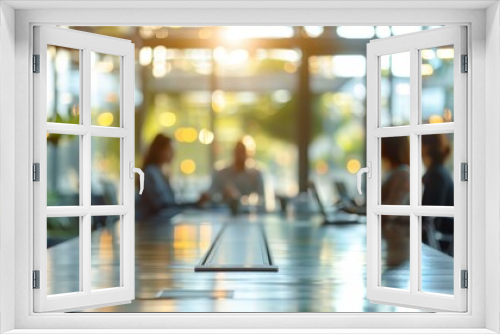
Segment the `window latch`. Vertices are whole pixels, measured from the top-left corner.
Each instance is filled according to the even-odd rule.
[[[362,194],[361,185],[361,178],[364,173],[367,173],[367,178],[371,178],[372,173],[371,172],[371,162],[367,162],[367,167],[362,168],[358,170],[357,175],[357,188],[360,195]]]
[[[140,187],[139,194],[142,195],[144,188],[144,173],[140,168],[134,167],[134,163],[132,160],[129,164],[129,177],[132,179],[134,179],[134,173],[135,173],[139,174],[140,180]]]

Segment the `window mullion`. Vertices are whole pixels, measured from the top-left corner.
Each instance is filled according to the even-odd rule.
[[[419,110],[420,82],[419,78],[420,72],[419,66],[420,62],[418,49],[412,48],[410,51],[410,125],[411,129],[410,138],[410,208],[419,204],[420,184],[420,179],[419,144],[420,140],[418,135],[414,131],[418,124],[419,116]],[[419,237],[419,225],[418,227],[419,217],[412,211],[410,217],[410,290],[412,294],[418,292],[419,286],[420,268],[419,263],[420,252]]]
[[[81,186],[83,206],[90,209],[91,201],[91,135],[90,131],[91,119],[91,102],[90,97],[91,88],[90,84],[91,70],[91,64],[90,49],[87,48],[83,50],[83,57],[81,75],[82,84],[81,85],[81,96],[82,106],[81,113],[82,125],[87,129],[86,133],[82,136],[82,144],[80,165],[81,171]],[[89,211],[82,217],[83,231],[81,234],[81,251],[82,257],[80,274],[84,292],[90,293],[91,287],[91,216]]]
[[[77,124],[57,123],[47,122],[46,129],[48,133],[72,135],[84,135],[88,130],[87,128],[81,125]],[[79,110],[82,110],[82,103],[80,100],[80,103]]]
[[[419,135],[431,135],[439,133],[447,134],[448,133],[454,133],[454,129],[455,125],[454,122],[446,122],[448,123],[434,124],[426,124],[416,125],[416,126],[412,128],[412,132]]]
[[[379,215],[387,215],[402,216],[400,215],[406,216],[410,215],[411,211],[411,207],[408,205],[377,205],[373,207],[373,213]]]

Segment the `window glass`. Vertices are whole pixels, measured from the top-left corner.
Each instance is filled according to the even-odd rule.
[[[70,135],[47,133],[47,206],[69,206],[80,205],[80,171],[80,137],[75,135]]]
[[[381,144],[380,152],[381,156],[381,205],[410,205],[410,137],[387,137],[380,140]]]
[[[91,242],[91,290],[117,287],[121,286],[121,279],[120,275],[121,271],[120,255],[121,243],[121,221],[120,216],[93,216],[91,220],[92,227]]]
[[[80,217],[52,217],[47,219],[47,295],[75,292],[81,291],[80,286],[80,244],[79,240],[80,230]]]
[[[381,127],[410,125],[410,52],[403,52],[395,54],[386,55],[379,57],[380,65],[381,84],[380,95],[381,116],[380,123]]]
[[[450,217],[420,217],[421,221],[421,233],[422,237],[421,250],[421,291],[453,295],[454,291],[454,264],[453,260],[454,234],[454,219]]]
[[[121,198],[120,175],[121,170],[120,166],[121,162],[121,138],[96,137],[92,137],[91,166],[92,164],[91,177],[91,205],[116,205],[122,202]]]
[[[454,152],[453,148],[454,140],[454,134],[435,134],[421,136],[422,175],[422,187],[421,204],[427,206],[454,206]]]
[[[452,45],[420,50],[420,54],[422,62],[420,72],[422,89],[421,102],[422,124],[433,124],[447,122],[453,122],[454,90],[454,49]]]
[[[47,119],[48,122],[80,124],[80,50],[51,45],[47,49]]]
[[[101,126],[111,126],[116,127],[120,126],[120,89],[120,61],[121,57],[117,56],[104,54],[96,52],[91,52],[91,124]]]
[[[410,216],[380,216],[380,228],[382,239],[381,256],[380,260],[381,266],[381,271],[380,286],[408,290],[410,289]]]

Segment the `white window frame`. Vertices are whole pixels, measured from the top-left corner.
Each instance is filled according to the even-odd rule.
[[[466,28],[462,26],[450,26],[415,33],[373,40],[367,45],[367,161],[372,177],[367,179],[367,299],[374,303],[397,305],[409,305],[426,310],[434,310],[463,311],[467,310],[467,291],[461,287],[461,270],[467,270],[466,228],[467,224],[467,195],[468,182],[461,181],[460,163],[467,163],[467,135],[466,126],[467,104],[466,88],[467,74],[461,72],[461,55],[467,54]],[[421,290],[422,276],[421,265],[422,251],[421,216],[434,217],[444,216],[453,217],[454,230],[453,283],[453,295],[429,293]],[[454,95],[453,122],[438,124],[423,124],[421,105],[422,88],[421,59],[420,51],[428,48],[452,45],[454,50],[453,79]],[[421,135],[454,133],[453,148],[453,163],[455,167],[452,177],[454,181],[454,206],[421,206],[422,182]],[[380,119],[381,56],[400,54],[406,52],[409,56],[410,106],[409,116],[410,124],[405,126],[382,126]],[[384,287],[381,283],[382,272],[381,253],[382,249],[381,220],[382,215],[407,216],[409,227],[409,290]],[[381,201],[382,178],[381,163],[381,138],[404,136],[410,138],[409,153],[410,162],[409,171],[409,196],[410,200],[408,205],[384,205]]]
[[[191,328],[193,333],[215,328],[224,329],[216,332],[236,332],[230,329],[246,328],[267,329],[254,332],[306,332],[336,333],[343,328],[358,328],[362,333],[377,332],[376,328],[394,328],[397,333],[408,332],[410,328],[419,328],[423,334],[430,328],[440,328],[445,333],[464,327],[466,333],[488,333],[500,331],[499,278],[500,231],[496,223],[500,219],[498,185],[500,180],[498,170],[500,139],[498,134],[500,101],[498,77],[500,77],[500,20],[497,2],[460,2],[434,1],[431,9],[429,2],[405,1],[410,4],[386,2],[370,2],[371,9],[366,9],[366,2],[337,1],[333,4],[314,2],[270,2],[254,4],[243,2],[234,6],[254,6],[253,9],[220,9],[222,4],[209,0],[203,4],[213,10],[173,2],[162,5],[170,8],[142,10],[132,9],[102,10],[92,6],[122,6],[111,2],[52,2],[59,6],[88,7],[86,9],[45,10],[39,9],[52,4],[43,1],[25,2],[8,1],[1,4],[0,39],[0,75],[0,157],[15,158],[15,163],[0,164],[0,182],[14,186],[13,181],[6,181],[6,172],[15,170],[15,226],[4,217],[12,217],[13,210],[0,211],[0,235],[2,246],[0,253],[0,267],[3,273],[0,288],[1,330],[16,329],[15,333],[28,333],[22,329],[65,329],[60,332],[70,333],[72,329],[85,329],[99,334],[99,329],[129,329],[144,326],[138,333],[148,333],[147,329],[160,329]],[[31,288],[32,250],[32,184],[30,180],[33,129],[31,97],[32,93],[31,59],[32,27],[37,24],[80,25],[331,25],[412,25],[461,24],[469,27],[469,66],[468,117],[470,177],[468,218],[469,282],[468,297],[469,305],[467,313],[365,314],[334,313],[322,314],[179,314],[33,314],[33,292]],[[11,147],[11,138],[1,131],[8,124],[15,127],[15,145]],[[0,192],[0,204],[3,210],[8,202],[7,190],[2,185]],[[38,9],[16,10],[14,22],[10,6],[34,6]],[[413,9],[391,9],[391,6],[405,6]],[[10,116],[15,102],[15,122]],[[15,281],[15,292],[8,284]],[[485,155],[484,147],[492,149]],[[11,39],[15,30],[15,44]],[[137,4],[132,3],[131,8],[137,8]],[[450,8],[461,5],[462,9]],[[10,258],[14,252],[15,262]],[[390,332],[386,329],[378,332]],[[15,66],[15,73],[10,66]]]
[[[135,46],[128,40],[54,27],[36,26],[34,30],[34,52],[39,55],[40,71],[34,77],[34,162],[39,163],[40,169],[40,180],[33,185],[34,213],[34,269],[39,271],[39,288],[34,291],[34,307],[36,312],[81,310],[93,305],[97,307],[128,303],[135,297],[135,206],[134,180],[128,176],[134,164],[134,120],[135,64],[134,60]],[[70,124],[47,122],[47,48],[50,44],[78,50],[80,57],[80,78],[79,107],[81,111],[79,124]],[[47,271],[47,226],[46,222],[48,217],[75,217],[79,219],[79,291],[59,294],[48,294]],[[80,204],[76,206],[47,206],[47,133],[75,135],[79,137],[79,196]],[[91,217],[96,215],[105,216],[119,216],[120,240],[119,256],[120,260],[118,286],[101,289],[91,290]],[[91,52],[116,56],[119,60],[119,101],[120,123],[117,127],[94,126],[91,121]],[[120,204],[100,206],[91,204],[91,185],[92,137],[99,138],[109,137],[120,141],[119,188]]]

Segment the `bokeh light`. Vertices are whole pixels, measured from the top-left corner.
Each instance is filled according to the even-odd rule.
[[[422,64],[421,67],[421,74],[424,75],[432,75],[434,73],[434,69],[433,69],[432,65],[428,64]]]
[[[214,139],[214,133],[209,130],[205,128],[203,128],[199,133],[199,141],[203,144],[207,145],[212,143]]]
[[[442,117],[438,115],[431,115],[429,118],[429,122],[430,124],[434,124],[443,123],[443,117]]]
[[[193,174],[196,169],[196,165],[194,161],[191,159],[186,159],[182,161],[180,165],[180,169],[182,173],[188,175]]]
[[[329,169],[328,164],[323,160],[321,160],[316,163],[316,172],[321,175],[323,175],[327,173]]]
[[[112,113],[110,112],[104,112],[99,115],[97,119],[97,124],[100,126],[110,126],[113,122],[114,118]]]
[[[360,168],[361,168],[361,164],[360,164],[359,160],[355,159],[351,159],[347,162],[347,166],[346,166],[349,173],[353,174],[357,173]]]
[[[437,50],[437,57],[443,59],[450,59],[454,58],[454,49],[450,48],[441,48]]]
[[[176,122],[176,118],[177,119],[175,114],[171,112],[164,112],[160,114],[160,121],[161,125],[165,127],[169,127],[173,126]]]
[[[145,66],[149,65],[151,63],[152,59],[152,48],[150,47],[143,47],[140,49],[139,56],[139,61],[140,65]]]
[[[198,137],[198,133],[196,129],[192,127],[180,127],[182,128],[178,128],[175,132],[175,137],[177,141],[181,142],[190,143],[194,142],[197,138]]]
[[[225,99],[224,96],[224,92],[220,90],[217,90],[213,92],[212,97],[212,110],[213,108],[214,112],[219,113],[223,111],[226,105]]]
[[[256,144],[255,140],[252,136],[248,135],[245,135],[242,139],[242,141],[249,152],[251,154],[253,154],[255,152],[256,148]]]

